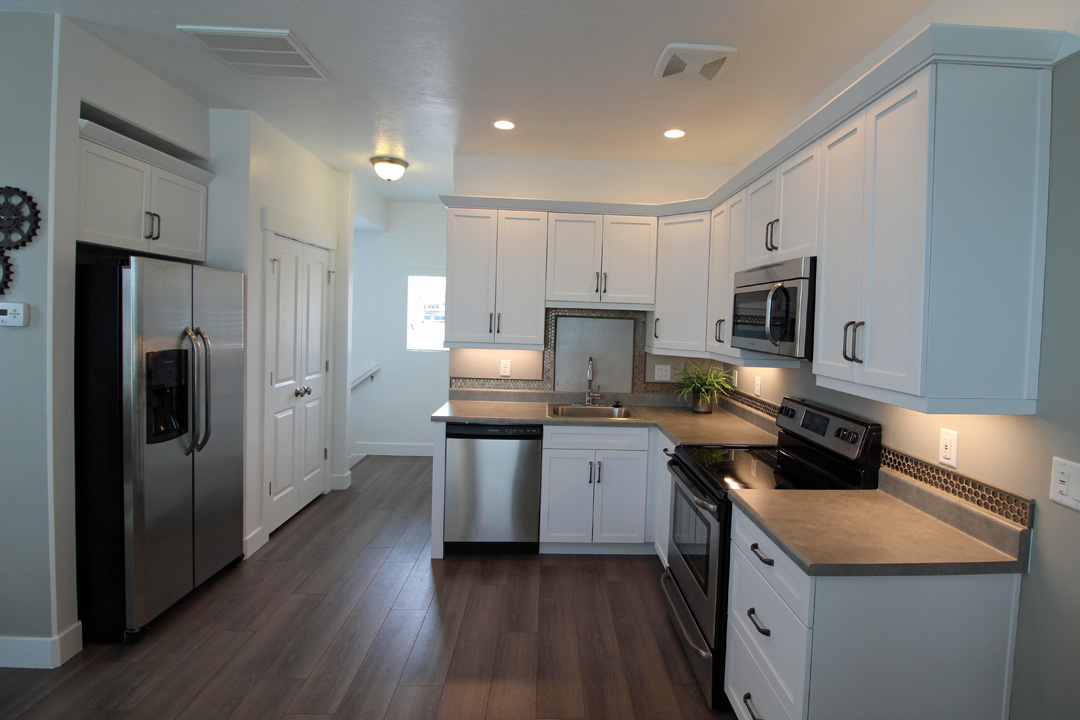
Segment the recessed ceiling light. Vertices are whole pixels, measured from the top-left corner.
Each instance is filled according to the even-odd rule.
[[[671,129],[663,133],[665,137],[674,139],[681,138],[686,135],[685,131],[678,129]]]
[[[499,120],[493,123],[495,128],[502,130],[511,130],[515,128],[515,124],[508,120]]]

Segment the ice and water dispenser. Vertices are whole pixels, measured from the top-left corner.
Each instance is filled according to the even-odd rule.
[[[185,435],[188,431],[187,351],[182,349],[146,352],[147,444],[161,443]]]

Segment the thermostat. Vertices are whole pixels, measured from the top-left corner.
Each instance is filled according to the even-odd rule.
[[[0,302],[0,326],[26,326],[29,324],[30,312],[29,306],[25,303],[12,303]]]

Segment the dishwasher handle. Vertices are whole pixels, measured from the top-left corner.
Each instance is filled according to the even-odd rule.
[[[446,439],[474,439],[513,440],[530,439],[541,440],[543,436],[543,425],[514,425],[467,423],[446,423]]]

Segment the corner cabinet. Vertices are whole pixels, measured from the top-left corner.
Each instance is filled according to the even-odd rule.
[[[648,428],[601,428],[577,426],[545,426],[542,463],[540,518],[540,542],[573,543],[643,543],[645,539],[648,457]]]
[[[548,254],[546,299],[555,306],[587,307],[601,303],[608,306],[652,305],[654,301],[656,268],[657,222],[654,217],[622,216],[587,214],[551,213],[548,220]]]
[[[542,349],[544,340],[546,251],[547,247],[547,212],[450,209],[448,219],[447,262],[447,310],[445,343],[447,347],[480,347],[500,345],[518,349]]]
[[[818,263],[818,296],[814,367],[817,385],[925,412],[1034,414],[1038,380],[1049,145],[1050,70],[939,63],[923,69],[835,129],[821,142],[821,251]]]
[[[877,720],[908,720],[912,718],[965,718],[983,720],[1008,718],[1012,657],[1021,578],[1018,574],[898,576],[808,576],[740,510],[735,510],[732,530],[725,674],[725,691],[738,719],[833,720],[840,718],[873,718]]]
[[[701,330],[707,323],[711,212],[701,212],[660,218],[658,232],[656,297],[655,310],[646,316],[646,349],[705,358],[705,338]]]
[[[205,184],[96,143],[80,138],[80,163],[77,241],[196,261],[204,261],[206,256],[206,223],[208,190]],[[211,178],[210,174],[193,167],[190,175]]]

